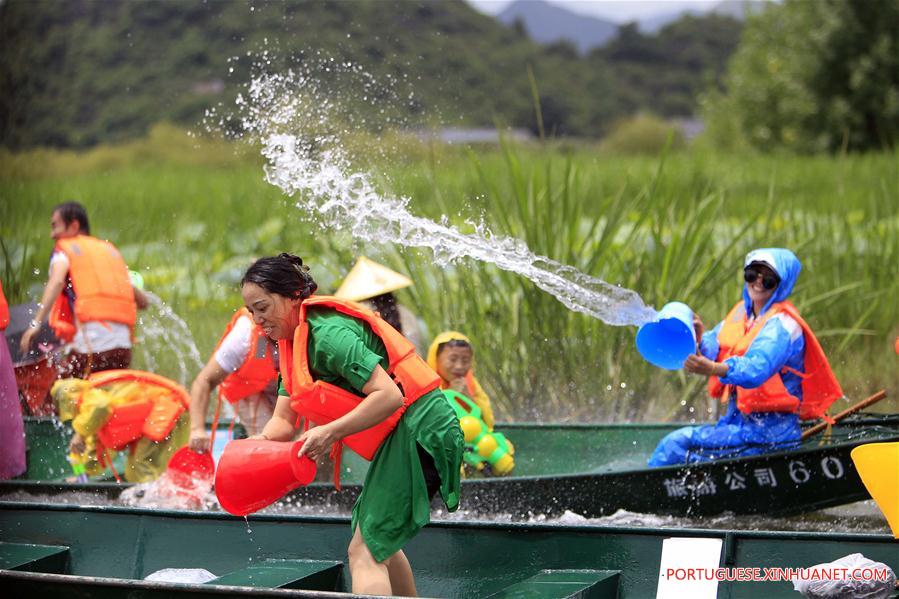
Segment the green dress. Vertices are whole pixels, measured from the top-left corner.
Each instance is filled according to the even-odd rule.
[[[441,482],[440,494],[448,510],[453,511],[458,508],[460,489],[460,469],[463,451],[463,436],[456,417],[441,391],[435,390],[421,397],[407,409],[394,430],[382,444],[371,463],[360,495],[352,510],[352,531],[358,526],[365,542],[375,559],[380,562],[388,558],[403,547],[430,520],[430,502],[418,452],[418,445],[432,457]],[[387,352],[380,339],[365,322],[324,307],[308,309],[309,338],[308,347],[309,366],[312,376],[360,395],[376,366],[388,367]],[[288,395],[281,384],[278,395]]]

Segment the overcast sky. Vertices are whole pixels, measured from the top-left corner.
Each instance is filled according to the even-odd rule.
[[[655,16],[678,12],[682,10],[694,8],[704,11],[722,0],[545,0],[550,3],[559,5],[571,11],[598,17],[618,23],[623,23]],[[481,11],[491,14],[497,14],[514,0],[467,0]]]

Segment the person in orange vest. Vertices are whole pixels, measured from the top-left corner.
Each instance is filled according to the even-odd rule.
[[[453,411],[439,388],[439,376],[415,353],[414,345],[375,313],[355,303],[329,296],[313,296],[317,286],[300,257],[285,253],[260,259],[249,268],[242,279],[242,296],[255,321],[271,339],[278,341],[281,384],[274,414],[257,438],[286,442],[293,439],[301,418],[317,425],[302,432],[300,454],[316,460],[328,455],[339,458],[342,444],[371,461],[362,490],[353,509],[348,553],[353,593],[414,596],[416,592],[413,574],[402,548],[428,522],[431,498],[439,492],[449,512],[458,508],[464,436]]]
[[[684,367],[687,371],[709,377],[709,393],[727,404],[727,413],[714,425],[681,428],[669,434],[660,442],[649,461],[650,467],[698,462],[728,457],[754,455],[796,447],[801,437],[800,420],[820,418],[832,403],[844,395],[814,334],[788,299],[798,279],[802,264],[790,250],[778,248],[752,250],[745,258],[743,298],[713,330],[704,334],[701,320],[696,317],[697,337],[701,339],[698,352],[687,359]]]
[[[0,481],[21,475],[26,469],[24,427],[19,398],[12,361],[5,337],[1,334],[2,340],[0,344]],[[10,321],[8,305],[0,281],[0,334],[6,329]]]
[[[44,289],[38,311],[19,341],[22,354],[29,352],[33,340],[46,316],[57,337],[69,344],[69,353],[60,375],[81,378],[92,372],[129,367],[131,360],[132,334],[138,308],[144,309],[149,303],[145,295],[131,284],[127,267],[117,249],[110,242],[91,237],[87,214],[83,206],[75,202],[66,202],[55,207],[51,216],[51,236],[56,243],[50,262],[48,281]]]
[[[87,379],[70,378],[56,381],[51,391],[56,403],[61,423],[71,421],[74,433],[69,444],[69,459],[74,466],[79,465],[87,476],[99,475],[109,466],[118,480],[120,476],[112,465],[113,452],[126,452],[126,463],[122,477],[128,482],[137,483],[155,480],[164,472],[172,455],[187,443],[189,435],[188,394],[180,385],[162,376],[147,372],[132,370],[108,370],[90,374]]]
[[[226,400],[236,408],[240,421],[250,436],[260,433],[272,415],[277,397],[278,379],[276,346],[266,336],[264,331],[255,325],[247,308],[241,308],[232,317],[211,358],[193,381],[190,392],[191,399],[190,408],[191,428],[190,445],[193,450],[203,452],[209,448],[209,436],[206,430],[206,416],[210,392],[218,385],[219,400]]]

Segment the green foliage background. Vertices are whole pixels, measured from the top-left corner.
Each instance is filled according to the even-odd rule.
[[[725,147],[747,146],[766,151],[781,149],[806,153],[838,150],[863,151],[895,148],[899,138],[899,3],[894,0],[785,0],[750,18],[725,78],[726,94],[711,93],[705,116],[716,144]]]
[[[614,121],[638,110],[681,116],[695,112],[694,95],[723,72],[726,59],[736,47],[741,24],[723,17],[691,18],[671,25],[656,36],[644,36],[631,29],[610,48],[581,58],[568,43],[543,47],[458,0],[417,2],[405,0],[292,0],[273,2],[255,0],[100,2],[89,0],[6,0],[0,4],[0,145],[12,148],[44,146],[81,148],[143,136],[157,122],[164,120],[195,128],[206,109],[220,102],[230,103],[250,70],[247,52],[257,54],[271,71],[329,58],[358,65],[396,92],[389,110],[406,126],[437,125],[510,125],[538,130],[527,72],[531,66],[539,84],[545,129],[548,134],[598,135],[608,130]],[[373,130],[383,124],[375,119],[368,124]]]
[[[745,251],[762,245],[794,248],[805,266],[793,297],[803,314],[818,333],[849,398],[860,399],[881,386],[896,390],[899,376],[893,346],[899,320],[895,298],[899,292],[899,206],[891,200],[899,180],[897,155],[791,158],[737,155],[685,150],[664,157],[618,156],[591,145],[511,146],[470,150],[384,137],[378,143],[396,149],[369,167],[384,192],[407,195],[416,214],[449,221],[467,232],[480,219],[497,234],[519,237],[534,251],[635,291],[656,307],[675,299],[688,302],[711,327],[740,298],[740,267]],[[0,274],[12,302],[37,299],[46,276],[49,211],[61,199],[75,199],[87,205],[96,234],[114,240],[151,289],[186,320],[205,360],[239,300],[237,281],[251,258],[288,250],[307,258],[323,291],[334,290],[361,253],[410,275],[416,284],[399,296],[425,320],[431,336],[448,327],[464,330],[476,343],[478,373],[503,418],[579,420],[709,419],[718,408],[706,399],[700,378],[657,370],[644,363],[633,348],[635,329],[612,327],[568,309],[521,277],[470,260],[441,269],[426,252],[368,245],[310,224],[293,202],[264,182],[256,149],[188,137],[172,127],[158,127],[149,139],[85,152],[32,152],[0,155],[0,232],[8,258]],[[159,371],[173,377],[181,371],[172,356],[161,356]],[[351,143],[375,143],[363,137]]]

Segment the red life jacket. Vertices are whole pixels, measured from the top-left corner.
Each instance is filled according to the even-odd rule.
[[[754,340],[769,319],[780,313],[786,314],[798,323],[802,329],[805,341],[804,372],[799,372],[787,367],[776,373],[759,387],[751,389],[737,387],[737,406],[742,413],[771,412],[799,413],[801,419],[816,419],[822,417],[832,403],[843,396],[841,388],[833,373],[818,341],[808,325],[801,317],[793,304],[788,301],[771,304],[767,311],[750,325],[743,302],[737,303],[727,316],[718,334],[719,350],[717,361],[721,362],[730,357],[745,355]],[[789,393],[783,383],[781,374],[785,372],[790,372],[800,377],[803,396],[802,401]],[[728,400],[727,387],[714,375],[709,380],[708,388],[711,395],[724,401]]]
[[[375,313],[355,303],[328,296],[311,296],[300,305],[299,324],[292,340],[279,340],[280,370],[285,389],[291,396],[291,407],[299,416],[317,424],[326,424],[352,411],[364,398],[327,382],[312,379],[308,362],[308,341],[309,329],[305,314],[309,307],[327,307],[367,323],[384,344],[388,354],[388,372],[404,394],[403,405],[386,419],[370,428],[344,438],[342,442],[365,459],[371,460],[380,445],[395,427],[405,410],[420,397],[439,387],[440,377],[416,354],[414,345]]]
[[[49,323],[59,338],[70,342],[76,333],[75,316],[80,322],[99,321],[110,321],[126,324],[132,329],[136,321],[136,306],[133,289],[125,262],[118,251],[111,243],[87,235],[80,235],[59,240],[55,249],[63,252],[69,260],[69,277],[75,296],[74,315],[65,294],[60,294],[50,312]]]
[[[219,396],[233,404],[251,395],[261,392],[273,381],[277,378],[278,373],[275,368],[272,347],[263,330],[253,323],[252,328],[250,349],[247,357],[239,368],[227,376],[219,386]],[[245,307],[235,312],[216,347],[216,352],[226,337],[234,327],[239,318],[246,317],[253,321],[252,316]]]

